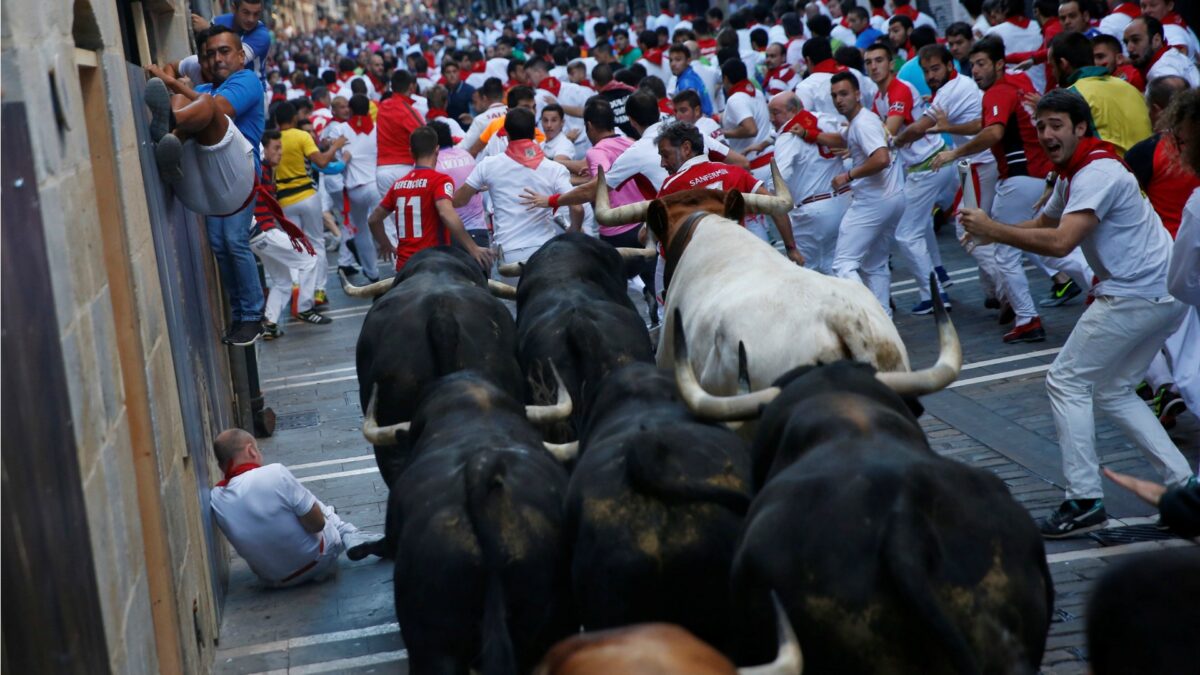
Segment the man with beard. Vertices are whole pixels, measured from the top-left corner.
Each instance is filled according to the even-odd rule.
[[[1193,87],[1200,86],[1200,72],[1192,61],[1182,52],[1169,46],[1166,42],[1162,22],[1150,16],[1143,16],[1133,20],[1125,30],[1124,39],[1130,60],[1143,74],[1147,82],[1157,78],[1171,75],[1182,77]]]

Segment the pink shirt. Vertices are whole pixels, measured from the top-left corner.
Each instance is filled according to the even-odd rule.
[[[441,172],[451,177],[456,189],[462,187],[476,165],[476,161],[466,150],[456,147],[440,148],[436,167],[437,171]],[[467,230],[477,230],[488,229],[484,217],[482,193],[477,193],[465,206],[455,209]]]
[[[618,157],[633,145],[634,141],[626,136],[613,136],[604,139],[586,151],[585,155],[590,175],[597,176],[597,167],[601,167],[607,172]],[[635,182],[630,179],[618,188],[609,192],[610,206],[615,207],[642,201],[643,197]],[[631,223],[614,226],[599,225],[600,235],[613,236],[628,231],[640,225],[640,223]]]

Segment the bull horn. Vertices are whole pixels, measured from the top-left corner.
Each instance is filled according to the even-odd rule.
[[[776,616],[779,647],[777,657],[774,662],[765,665],[738,669],[739,675],[800,675],[803,670],[803,657],[798,640],[785,611],[776,594],[772,592],[772,600]]]
[[[734,421],[752,419],[760,416],[762,408],[774,400],[782,391],[777,387],[770,387],[760,391],[732,396],[715,396],[705,391],[699,383],[690,362],[680,310],[676,307],[674,319],[674,368],[677,385],[684,400],[692,412],[702,418],[718,421]]]
[[[523,271],[524,262],[517,262],[513,263],[503,264],[498,266],[498,272],[502,275],[508,277],[513,277],[520,276]]]
[[[543,442],[544,447],[560,462],[565,463],[577,458],[579,446],[579,441],[574,441],[568,443],[558,444]]]
[[[771,159],[772,174],[775,190],[775,196],[755,194],[743,194],[747,214],[785,214],[793,208],[794,204],[793,199],[774,159]]]
[[[652,248],[617,247],[617,251],[623,260],[635,260],[655,258],[658,254],[656,249]]]
[[[517,295],[517,290],[514,286],[501,282],[488,279],[488,291],[494,296],[505,299],[515,299]]]
[[[929,368],[912,372],[881,372],[875,374],[878,380],[903,396],[919,396],[935,392],[945,388],[957,378],[962,366],[962,350],[955,328],[950,320],[940,294],[935,275],[930,274],[930,284],[938,333],[940,349],[938,358],[935,364]]]
[[[552,362],[550,366],[555,378],[557,389],[557,402],[552,405],[526,405],[526,417],[532,424],[547,424],[566,420],[572,413],[572,399],[555,366]]]
[[[346,295],[356,298],[375,298],[383,294],[393,286],[395,279],[391,277],[374,282],[364,286],[356,286],[350,283],[345,273],[340,270],[338,273],[340,278],[342,287]]]
[[[373,385],[371,395],[362,428],[363,434],[367,441],[373,445],[392,445],[396,443],[396,434],[401,431],[406,432],[410,430],[411,422],[404,422],[383,427],[379,426],[376,420],[376,414],[378,385]]]
[[[610,205],[608,190],[603,168],[598,167],[596,193],[594,204],[594,217],[598,224],[611,226],[644,221],[651,202],[645,200],[635,203],[613,208]]]

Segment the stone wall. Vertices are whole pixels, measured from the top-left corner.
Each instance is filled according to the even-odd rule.
[[[217,624],[195,474],[184,440],[181,409],[140,162],[129,92],[130,88],[116,1],[102,0],[5,0],[0,18],[0,47],[4,101],[21,101],[28,111],[44,230],[29,235],[45,237],[53,274],[50,280],[32,279],[28,283],[50,282],[60,332],[105,631],[112,672],[205,672],[211,663]],[[176,60],[190,52],[187,3],[182,0],[149,0],[143,7],[150,47],[157,61]]]

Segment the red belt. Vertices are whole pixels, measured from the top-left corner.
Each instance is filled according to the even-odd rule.
[[[756,158],[749,161],[749,167],[751,170],[761,168],[769,165],[774,156],[773,152],[769,152],[763,154]]]
[[[279,583],[285,583],[296,578],[315,567],[319,561],[319,558],[318,558],[298,569],[280,581]],[[323,534],[319,541],[319,555],[323,554],[324,546]]]
[[[832,193],[825,193],[814,195],[804,199],[799,203],[802,205],[829,199],[850,191],[850,186],[845,186]]]

